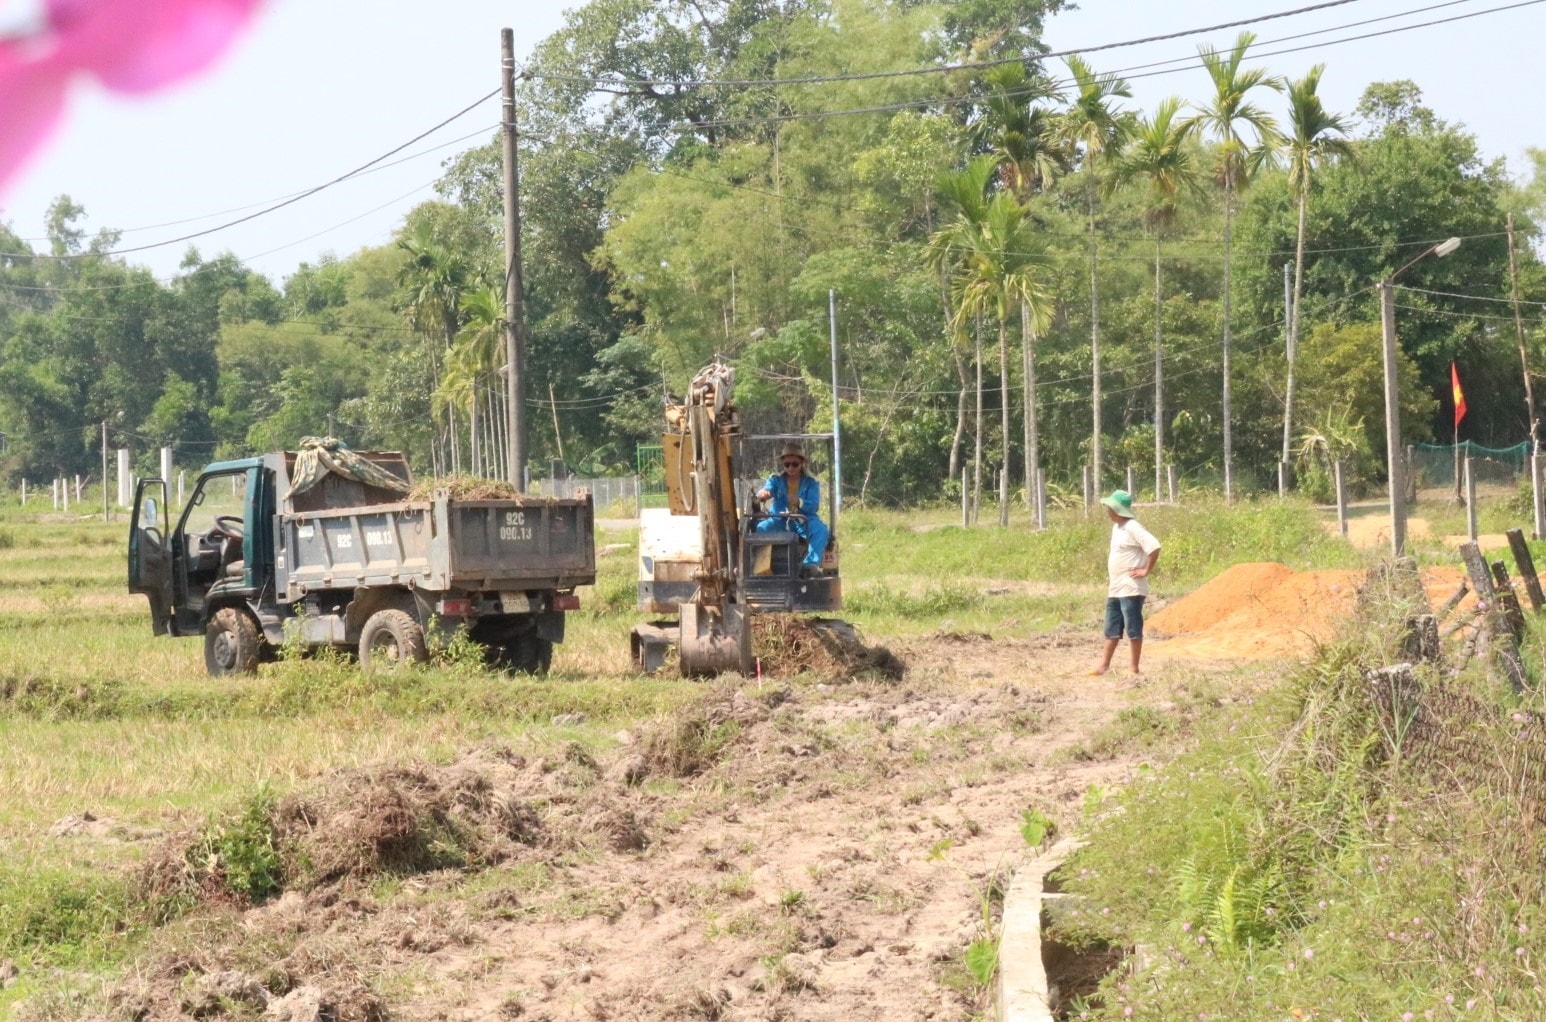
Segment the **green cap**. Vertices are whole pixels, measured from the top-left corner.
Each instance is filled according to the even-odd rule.
[[[1133,500],[1130,494],[1120,489],[1112,492],[1110,496],[1102,499],[1101,504],[1123,518],[1131,518],[1135,517],[1133,509]]]

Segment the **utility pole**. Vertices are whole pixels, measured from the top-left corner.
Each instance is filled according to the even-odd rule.
[[[109,459],[108,454],[108,421],[104,418],[102,426],[101,461],[102,466],[103,518],[104,522],[109,521],[108,470]]]
[[[519,493],[524,493],[526,463],[524,378],[526,345],[521,250],[521,223],[519,195],[518,148],[515,96],[515,68],[513,30],[507,27],[501,31],[502,50],[503,116],[504,226],[506,265],[505,283],[507,422],[509,437],[508,464],[509,481]]]
[[[1404,488],[1402,484],[1402,453],[1400,444],[1399,401],[1398,394],[1394,296],[1393,278],[1387,278],[1379,283],[1382,320],[1384,384],[1386,411],[1387,457],[1390,499],[1391,541],[1394,556],[1399,557],[1403,555],[1406,521]]]
[[[1514,219],[1511,211],[1507,217],[1507,230],[1512,302],[1527,405],[1527,419],[1532,456],[1539,454],[1539,445],[1533,387],[1528,361],[1519,303],[1517,268],[1514,241]]]
[[[1285,324],[1285,351],[1291,377],[1295,360],[1295,341],[1293,331],[1293,303],[1291,269],[1289,263],[1285,261],[1283,269]],[[1291,450],[1293,396],[1291,391],[1286,391],[1284,428],[1280,464],[1278,473],[1280,498],[1286,496],[1288,466]]]
[[[835,290],[829,288],[829,320],[832,384],[833,434],[834,457],[833,474],[833,525],[835,529],[837,517],[841,510],[842,490],[841,459],[841,439],[838,390],[838,347]]]

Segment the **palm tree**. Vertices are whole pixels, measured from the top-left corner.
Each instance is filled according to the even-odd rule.
[[[1189,144],[1195,122],[1177,118],[1182,102],[1178,97],[1170,97],[1159,104],[1152,118],[1141,119],[1133,130],[1127,149],[1115,166],[1107,185],[1109,190],[1130,183],[1141,184],[1145,191],[1145,217],[1154,239],[1154,374],[1155,494],[1162,493],[1165,418],[1164,412],[1162,334],[1161,244],[1164,231],[1173,223],[1181,197],[1185,194],[1199,192],[1202,186],[1196,149]]]
[[[1332,159],[1352,156],[1355,148],[1346,137],[1348,126],[1340,116],[1328,113],[1316,92],[1325,64],[1312,67],[1303,78],[1289,84],[1287,91],[1289,103],[1289,131],[1286,139],[1289,181],[1297,199],[1297,227],[1295,265],[1286,355],[1287,367],[1282,448],[1282,461],[1289,462],[1292,435],[1295,389],[1295,364],[1300,326],[1300,300],[1303,281],[1307,207],[1314,169]]]
[[[1058,96],[1053,83],[1044,76],[1029,74],[1021,63],[996,66],[985,75],[985,82],[993,91],[984,103],[984,111],[971,127],[976,144],[999,158],[997,169],[1001,185],[1022,200],[1043,189],[1070,170],[1070,151],[1055,132],[1055,112],[1040,103]]]
[[[463,294],[460,307],[465,321],[458,335],[457,345],[448,354],[445,373],[435,395],[437,404],[445,407],[470,406],[475,412],[480,407],[479,392],[484,394],[482,406],[488,412],[482,433],[477,433],[477,416],[473,420],[476,441],[486,441],[481,460],[475,453],[473,472],[492,476],[499,474],[501,405],[497,390],[491,391],[486,384],[488,379],[498,371],[504,360],[505,296],[502,284],[485,284]]]
[[[1243,69],[1245,54],[1257,36],[1248,31],[1240,33],[1233,48],[1225,55],[1206,45],[1198,49],[1213,86],[1213,95],[1190,122],[1209,130],[1219,143],[1217,175],[1224,188],[1225,231],[1224,236],[1222,395],[1224,487],[1226,499],[1233,496],[1232,448],[1231,372],[1230,368],[1232,224],[1236,193],[1246,184],[1254,172],[1270,160],[1281,139],[1275,120],[1264,110],[1248,100],[1251,92],[1259,88],[1283,89],[1282,79],[1268,75],[1264,68]],[[1247,137],[1247,132],[1254,137],[1254,146]]]
[[[438,242],[427,224],[420,224],[411,235],[399,240],[398,244],[411,258],[398,274],[399,295],[396,305],[415,330],[426,336],[438,334],[446,351],[452,348],[462,321],[462,299],[473,278],[471,268],[465,260]],[[448,405],[451,471],[459,471],[459,452],[455,434],[454,408]],[[473,411],[473,445],[476,450],[476,407]],[[439,376],[439,359],[432,354],[432,365]]]
[[[1131,98],[1131,90],[1124,80],[1113,74],[1097,75],[1080,56],[1070,56],[1065,60],[1078,90],[1068,110],[1062,115],[1059,130],[1061,136],[1082,154],[1089,226],[1089,259],[1091,315],[1092,395],[1092,469],[1095,491],[1101,490],[1102,462],[1102,416],[1097,259],[1096,208],[1100,173],[1106,160],[1120,153],[1131,129],[1130,119],[1115,110],[1110,102],[1116,97]]]
[[[1024,303],[1034,322],[1047,320],[1047,296],[1038,279],[1038,272],[1048,261],[1032,229],[1025,207],[1009,191],[987,191],[1001,164],[996,155],[974,157],[962,171],[946,175],[940,187],[960,210],[955,222],[934,233],[929,242],[930,265],[947,269],[950,281],[953,331],[962,336],[977,317],[991,315],[997,322],[1002,389],[1001,416],[1002,438],[999,525],[1008,525],[1009,458],[1009,425],[1007,325],[1010,314]]]

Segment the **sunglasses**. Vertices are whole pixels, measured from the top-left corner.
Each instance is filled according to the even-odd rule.
[[[796,460],[787,460],[782,463],[784,468],[796,468],[802,466],[803,462]]]

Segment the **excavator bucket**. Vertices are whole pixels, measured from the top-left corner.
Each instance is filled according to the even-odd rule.
[[[750,621],[742,606],[735,604],[726,605],[722,611],[692,603],[683,603],[680,608],[680,632],[678,646],[681,671],[684,676],[711,676],[730,671],[748,675],[753,673],[754,662],[752,653]]]

